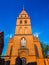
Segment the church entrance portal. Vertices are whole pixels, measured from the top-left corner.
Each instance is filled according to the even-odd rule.
[[[16,64],[14,65],[26,65],[26,59],[24,58],[17,57],[16,60]]]
[[[37,62],[33,62],[26,64],[26,59],[24,58],[17,57],[16,60],[16,64],[14,65],[37,65]]]

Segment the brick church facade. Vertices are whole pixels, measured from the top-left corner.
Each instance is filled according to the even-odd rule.
[[[6,51],[6,56],[9,56],[5,58],[5,61],[10,61],[10,65],[15,65],[16,63],[17,56],[18,57],[20,57],[22,61],[23,65],[30,63],[36,62],[37,64],[38,65],[49,65],[49,59],[44,59],[43,57],[42,50],[39,39],[32,34],[32,30],[31,26],[30,17],[29,17],[27,12],[23,9],[19,16],[17,17],[16,24],[15,32],[14,37],[10,38],[8,45],[7,52]]]

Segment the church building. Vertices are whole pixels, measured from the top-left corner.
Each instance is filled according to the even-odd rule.
[[[23,9],[21,13],[19,15],[16,20],[16,25],[15,30],[14,37],[10,38],[8,45],[7,51],[6,54],[7,58],[6,56],[5,61],[10,61],[10,65],[17,65],[18,62],[17,61],[18,56],[20,58],[22,62],[21,61],[22,65],[25,65],[29,63],[36,63],[35,65],[48,65],[49,63],[49,59],[44,59],[43,57],[42,50],[39,39],[32,34],[32,30],[30,18],[27,12]],[[33,65],[34,64],[32,64],[32,65]]]

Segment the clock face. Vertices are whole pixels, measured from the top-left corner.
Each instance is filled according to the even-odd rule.
[[[21,41],[21,45],[22,47],[26,47],[26,42],[25,38],[22,38]]]

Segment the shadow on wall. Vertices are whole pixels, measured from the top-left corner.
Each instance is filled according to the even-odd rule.
[[[26,65],[37,65],[37,62],[31,62],[33,63],[29,63]]]

